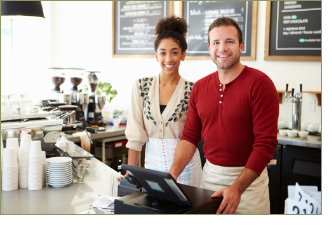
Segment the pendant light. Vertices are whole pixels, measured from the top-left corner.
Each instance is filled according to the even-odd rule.
[[[45,18],[44,15],[42,6],[41,1],[1,1],[1,19],[41,19]]]

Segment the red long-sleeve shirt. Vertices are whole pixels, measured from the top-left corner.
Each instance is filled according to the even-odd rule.
[[[186,140],[197,146],[202,137],[204,141],[204,147],[203,149],[206,159],[213,164],[228,167],[235,167],[244,166],[260,174],[264,169],[272,158],[278,144],[277,137],[278,127],[279,105],[278,95],[275,86],[269,77],[261,71],[246,66],[237,78],[225,85],[224,91],[221,87],[217,71],[201,79],[195,83],[189,99],[190,105],[181,140]]]

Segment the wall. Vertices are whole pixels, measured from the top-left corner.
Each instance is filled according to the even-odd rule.
[[[12,52],[6,52],[6,54],[1,56],[1,94],[20,94],[29,93],[31,98],[37,102],[37,99],[46,98],[47,93],[52,87],[51,78],[47,76],[47,67],[51,67],[51,2],[42,2],[45,19],[39,20],[12,20],[12,39],[13,45]]]
[[[140,77],[157,75],[160,69],[154,58],[146,59],[132,58],[126,59],[112,58],[112,2],[104,1],[97,1],[93,2],[89,1],[54,1],[52,4],[52,66],[69,67],[81,67],[87,70],[97,70],[103,72],[99,76],[100,80],[111,82],[114,88],[118,90],[118,95],[113,101],[109,107],[112,109],[124,109],[129,110],[130,95],[133,82]],[[257,48],[256,61],[241,61],[245,65],[259,69],[269,75],[278,90],[284,90],[286,83],[297,92],[299,91],[299,84],[303,83],[303,90],[317,91],[321,91],[321,62],[292,62],[264,61],[265,22],[266,2],[259,0],[258,13]],[[185,60],[180,67],[180,73],[184,78],[195,81],[216,70],[215,65],[209,60],[204,61],[190,60]],[[308,123],[321,123],[321,107],[317,107],[317,100],[315,95],[311,94],[304,94],[303,103],[302,121]],[[279,119],[286,122],[291,122],[291,103],[285,101],[280,106],[280,114]],[[308,111],[307,106],[309,99],[316,99],[316,106],[314,112]],[[179,3],[175,1],[175,14],[178,15]]]

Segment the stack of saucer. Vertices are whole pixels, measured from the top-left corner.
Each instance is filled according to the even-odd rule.
[[[43,162],[42,157],[41,142],[39,141],[32,141],[31,144],[29,155],[29,161],[28,180],[28,189],[31,190],[41,190],[42,188],[42,166]]]
[[[47,184],[57,188],[66,186],[72,183],[72,159],[68,157],[54,157],[50,158],[46,158],[46,180]]]
[[[5,148],[3,152],[4,154],[3,158],[2,173],[2,190],[5,191],[10,191],[17,190],[18,188],[18,167],[16,151],[14,148]]]
[[[21,139],[19,151],[19,187],[22,188],[28,188],[28,178],[29,160],[29,156],[31,141],[31,135],[27,134],[23,134],[25,135],[21,135]]]

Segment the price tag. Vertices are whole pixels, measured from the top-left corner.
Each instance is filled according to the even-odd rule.
[[[296,183],[294,194],[293,198],[288,198],[287,207],[287,213],[290,214],[321,214],[321,204],[311,196],[303,191],[301,187]]]

